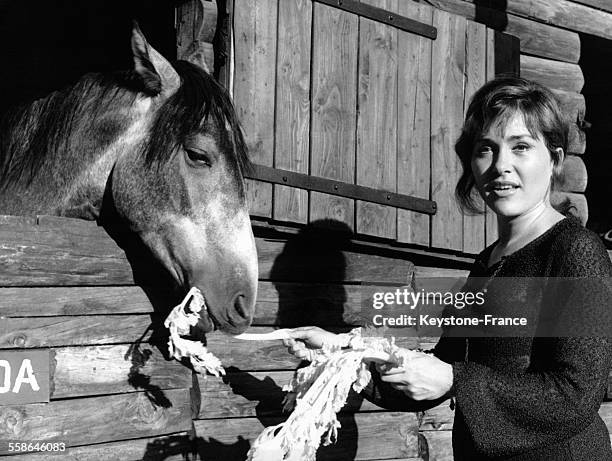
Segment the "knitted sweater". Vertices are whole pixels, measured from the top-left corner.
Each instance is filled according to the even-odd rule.
[[[612,453],[608,431],[598,412],[604,396],[612,363],[612,314],[610,281],[612,266],[605,248],[597,236],[572,218],[565,218],[525,246],[488,268],[487,263],[493,244],[483,251],[474,264],[466,285],[478,280],[487,280],[486,303],[479,309],[498,315],[526,316],[532,326],[532,333],[518,337],[457,337],[458,327],[447,327],[432,353],[453,366],[454,384],[450,394],[435,401],[414,401],[380,380],[380,376],[374,372],[372,383],[363,391],[366,398],[385,408],[408,411],[420,411],[437,405],[453,394],[456,399],[453,439],[454,461],[508,460],[517,461],[612,461]],[[576,280],[580,283],[554,283],[560,280]],[[553,277],[548,285],[541,282],[544,277]],[[540,334],[542,325],[546,325],[545,338]],[[550,332],[559,332],[551,338]]]

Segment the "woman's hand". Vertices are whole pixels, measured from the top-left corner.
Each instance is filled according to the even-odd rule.
[[[318,349],[322,348],[323,344],[334,344],[338,337],[336,334],[329,332],[318,327],[311,326],[295,328],[289,331],[291,338],[282,341],[290,353],[303,360],[312,360],[312,351]]]
[[[396,389],[400,390],[414,400],[434,400],[443,396],[450,391],[453,384],[453,373],[452,366],[432,355],[424,354],[407,361],[403,367],[394,367],[389,363],[377,364],[377,368],[381,376],[382,381],[389,383]]]

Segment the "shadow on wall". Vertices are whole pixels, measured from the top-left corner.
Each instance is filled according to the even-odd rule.
[[[138,20],[149,41],[165,56],[171,58],[176,57],[174,23],[174,2],[168,0],[152,2],[144,0],[106,0],[102,2],[85,2],[78,0],[47,1],[43,0],[7,0],[0,3],[0,55],[3,61],[3,70],[0,74],[0,113],[14,105],[38,99],[75,81],[85,73],[132,69],[130,38],[132,19]]]
[[[589,208],[589,219],[587,227],[601,234],[612,229],[612,209],[609,204],[612,196],[612,156],[610,150],[610,134],[612,130],[612,93],[610,89],[610,77],[612,70],[612,41],[586,34],[580,34],[581,52],[579,63],[584,76],[585,82],[582,92],[585,98],[586,106],[585,118],[590,125],[587,134],[587,149],[583,159],[585,163],[588,175],[586,194]],[[608,247],[612,249],[612,241],[606,242]]]
[[[349,228],[335,221],[326,220],[313,222],[287,241],[281,253],[274,262],[270,276],[278,293],[279,304],[276,318],[266,323],[281,327],[290,327],[310,325],[318,325],[338,331],[348,331],[351,327],[343,318],[347,294],[342,282],[346,277],[346,262],[342,251],[351,235]],[[229,367],[224,382],[232,387],[232,392],[252,402],[256,402],[255,413],[261,425],[266,427],[278,424],[286,419],[287,415],[281,415],[284,382],[276,382],[267,375],[263,379],[234,367]],[[244,437],[232,435],[233,443],[211,437],[207,439],[206,434],[199,434],[194,443],[202,460],[220,460],[233,461],[244,460],[251,445]],[[349,412],[342,417],[342,426],[338,433],[338,443],[325,447],[321,447],[317,455],[317,459],[345,461],[354,460],[357,450],[358,431],[354,418]],[[358,408],[363,400],[360,395],[351,392],[350,401],[351,408]],[[153,453],[161,448],[157,445],[150,445],[149,453]],[[337,230],[333,231],[325,230],[331,226]]]

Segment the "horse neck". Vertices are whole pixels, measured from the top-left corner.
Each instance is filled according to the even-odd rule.
[[[51,214],[97,220],[107,181],[117,158],[125,152],[133,151],[138,143],[138,138],[145,130],[146,113],[148,109],[147,99],[128,98],[129,104],[125,98],[118,97],[114,103],[104,105],[104,111],[95,106],[104,102],[85,98],[75,111],[65,138],[44,153],[44,160],[40,162],[39,167],[29,179],[25,177],[6,188],[0,196],[0,213],[17,214]],[[37,110],[36,105],[45,104],[45,100],[36,102],[28,109],[31,113],[25,118],[30,133],[42,128],[36,124],[44,123],[33,115]]]

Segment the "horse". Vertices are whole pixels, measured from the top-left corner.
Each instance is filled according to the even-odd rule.
[[[10,112],[0,121],[0,214],[34,215],[47,214],[95,220],[106,229],[113,218],[135,236],[185,294],[190,287],[198,287],[204,296],[208,313],[200,319],[198,326],[200,333],[216,329],[229,334],[238,334],[246,330],[252,321],[257,290],[258,267],[256,249],[247,207],[243,175],[250,167],[245,141],[229,95],[205,70],[187,61],[169,62],[149,44],[138,26],[133,24],[131,43],[134,66],[132,70],[107,74],[87,74],[71,86]]]

